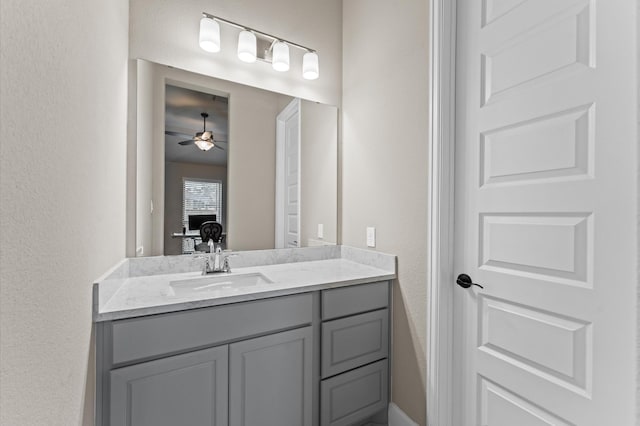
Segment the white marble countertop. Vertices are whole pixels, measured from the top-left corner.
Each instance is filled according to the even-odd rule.
[[[271,250],[238,253],[240,267],[233,268],[231,274],[215,274],[203,276],[199,270],[192,270],[203,261],[192,256],[145,258],[148,260],[127,259],[115,267],[94,285],[94,321],[98,322],[212,306],[357,284],[395,279],[395,256],[341,246],[326,248]],[[241,287],[227,285],[211,290],[177,295],[170,283],[181,280],[240,275],[250,273],[260,273],[268,279],[270,283]],[[145,266],[136,265],[130,261],[137,262]],[[148,271],[152,264],[154,273]]]

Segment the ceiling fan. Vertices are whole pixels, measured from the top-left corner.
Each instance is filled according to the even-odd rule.
[[[206,131],[206,120],[210,114],[203,112],[200,114],[203,119],[203,132],[197,132],[195,136],[190,139],[179,142],[179,144],[184,146],[194,144],[203,151],[207,151],[213,148],[217,148],[223,150],[225,149],[221,147],[217,144],[222,142],[223,143],[227,141],[222,141],[214,140],[213,133],[210,131]],[[178,132],[169,131],[165,131],[165,134],[175,136],[190,137],[190,135]]]

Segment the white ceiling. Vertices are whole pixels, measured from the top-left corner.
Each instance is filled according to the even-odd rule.
[[[185,137],[179,136],[165,135],[165,161],[174,162],[183,162],[218,165],[219,166],[227,166],[227,143],[219,143],[224,150],[213,148],[208,151],[202,151],[193,144],[182,146],[178,142],[185,140],[192,139],[195,134],[203,131],[203,120],[200,113],[205,112],[210,114],[206,121],[206,131],[213,131],[214,141],[228,141],[228,99],[223,97],[179,87],[166,85],[165,106],[165,130],[170,131],[184,133]]]

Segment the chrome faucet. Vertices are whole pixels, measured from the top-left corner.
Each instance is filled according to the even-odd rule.
[[[225,255],[223,256],[222,252],[221,243],[216,246],[211,238],[208,242],[209,250],[209,255],[205,257],[203,268],[202,275],[217,273],[226,273],[231,272],[228,259],[229,255]]]

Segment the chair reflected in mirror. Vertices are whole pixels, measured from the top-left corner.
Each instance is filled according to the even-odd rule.
[[[195,245],[195,251],[200,252],[209,252],[209,241],[211,240],[215,244],[222,244],[223,240],[223,229],[221,224],[217,222],[213,221],[209,221],[202,223],[199,229],[201,242]]]

